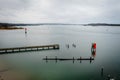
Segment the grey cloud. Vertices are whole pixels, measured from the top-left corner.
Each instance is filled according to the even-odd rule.
[[[0,8],[3,9],[18,9],[26,7],[26,6],[28,3],[28,1],[26,0],[0,0]]]
[[[77,23],[81,23],[98,22],[110,22],[119,23],[120,17],[119,18],[120,10],[120,1],[118,0],[0,0],[0,17],[1,17],[0,21],[6,21],[7,23],[7,18],[9,18],[8,20],[12,22],[20,22],[24,23],[25,22],[29,23],[34,22],[56,22]]]

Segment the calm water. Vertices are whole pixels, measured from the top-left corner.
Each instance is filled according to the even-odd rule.
[[[26,35],[24,31],[25,30],[6,30],[0,31],[0,48],[14,47],[31,46],[43,45],[54,44],[60,44],[60,49],[58,50],[37,51],[30,52],[26,52],[11,54],[0,55],[0,58],[4,60],[12,66],[25,71],[25,72],[32,73],[32,76],[37,80],[105,80],[107,75],[109,74],[116,78],[116,80],[120,80],[120,67],[119,69],[120,63],[120,59],[119,61],[120,55],[120,27],[112,27],[105,26],[107,27],[97,26],[99,27],[85,26],[61,25],[57,26],[55,25],[51,25],[49,26],[28,26],[28,31]],[[81,56],[82,57],[90,57],[91,55],[91,43],[93,43],[94,42],[98,43],[97,44],[97,50],[95,60],[91,63],[88,61],[82,61],[82,63],[78,62],[80,61],[75,61],[74,63],[71,61],[58,61],[57,63],[54,61],[48,61],[48,63],[42,59],[46,57],[46,56],[51,57],[51,58],[56,56],[62,58],[70,58],[74,57],[77,58]],[[103,77],[101,77],[101,67],[104,67],[104,72]],[[70,46],[69,50],[66,46],[66,43],[67,44],[71,45]],[[77,45],[75,49],[72,45],[73,43]]]

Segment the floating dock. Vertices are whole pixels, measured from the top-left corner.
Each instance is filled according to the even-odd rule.
[[[59,49],[59,44],[52,44],[54,45],[50,45],[36,46],[31,46],[21,47],[7,48],[0,48],[0,54],[11,53],[20,52],[33,51],[47,50],[54,50]]]
[[[59,61],[67,61],[72,60],[74,63],[75,60],[80,61],[81,64],[82,60],[89,60],[91,64],[91,62],[95,59],[93,57],[85,58],[79,57],[81,58],[73,58],[75,57],[71,58],[58,58],[57,56],[54,58],[49,58],[46,56],[47,57],[42,59],[47,61],[45,62],[48,62],[48,60],[55,60],[56,62]]]

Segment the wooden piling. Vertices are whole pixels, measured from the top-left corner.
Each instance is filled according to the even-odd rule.
[[[101,69],[101,77],[103,77],[103,66]]]
[[[80,57],[80,63],[83,62],[81,61],[82,57]]]

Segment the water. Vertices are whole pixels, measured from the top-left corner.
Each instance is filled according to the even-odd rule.
[[[33,78],[37,80],[105,80],[108,74],[112,75],[114,77],[118,80],[120,79],[120,68],[119,70],[120,63],[120,59],[119,61],[120,55],[120,27],[107,26],[105,27],[100,26],[96,27],[88,26],[84,26],[76,25],[78,26],[70,25],[49,25],[45,26],[27,26],[27,33],[26,35],[24,30],[1,30],[0,33],[0,48],[14,47],[31,46],[43,45],[54,44],[59,44],[61,49],[57,50],[37,51],[27,52],[23,52],[19,53],[11,54],[0,55],[0,58],[4,60],[8,63],[14,67],[25,71],[26,72],[31,73]],[[74,63],[71,61],[58,61],[57,63],[54,61],[48,61],[48,63],[45,62],[47,61],[41,60],[47,56],[52,58],[56,56],[62,58],[69,58],[76,57],[74,58],[85,57],[90,57],[91,55],[91,43],[93,43],[94,42],[98,43],[97,44],[97,50],[95,58],[95,60],[91,63],[88,61],[82,61],[82,63],[78,62],[80,61],[75,61]],[[104,69],[103,73],[103,77],[101,77],[101,70],[102,66]],[[70,46],[68,49],[65,44],[69,44]],[[76,48],[73,47],[72,44],[76,44]]]

